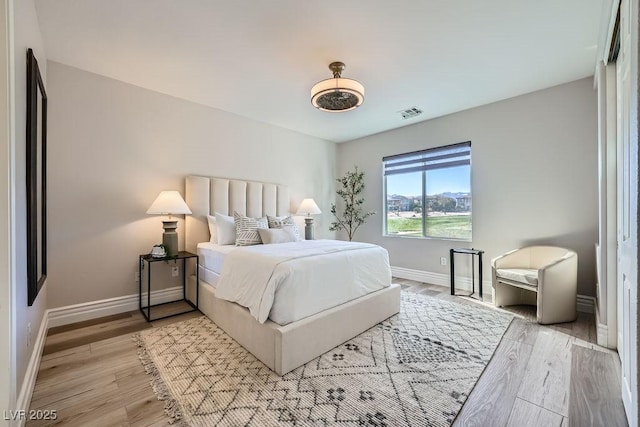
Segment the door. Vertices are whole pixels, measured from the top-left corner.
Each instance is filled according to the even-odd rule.
[[[617,293],[618,307],[618,349],[621,361],[621,383],[623,400],[630,426],[638,426],[637,353],[637,281],[638,259],[637,237],[638,191],[638,151],[637,140],[638,134],[637,123],[637,55],[631,52],[637,52],[637,45],[634,41],[632,34],[637,38],[637,23],[635,17],[637,13],[635,0],[622,0],[620,6],[620,51],[617,62],[618,138],[618,181],[617,185],[618,225],[618,289]]]

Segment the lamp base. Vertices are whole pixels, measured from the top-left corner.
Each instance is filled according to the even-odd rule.
[[[314,230],[313,223],[314,219],[311,217],[305,217],[305,240],[314,240]]]
[[[176,230],[177,228],[177,220],[163,220],[163,226],[164,230],[162,242],[165,248],[166,252],[166,256],[171,257],[177,256],[178,252],[178,235]]]

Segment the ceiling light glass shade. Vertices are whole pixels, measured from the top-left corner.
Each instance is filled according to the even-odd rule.
[[[191,211],[178,191],[162,191],[155,200],[147,211],[147,214],[159,214],[163,215],[180,214],[191,214]]]
[[[311,92],[311,102],[314,107],[326,112],[343,112],[352,110],[360,106],[364,100],[364,86],[355,80],[344,78],[331,78],[319,82],[312,87]]]
[[[321,211],[315,202],[312,198],[307,198],[302,201],[297,211],[296,215],[303,215],[320,214]]]

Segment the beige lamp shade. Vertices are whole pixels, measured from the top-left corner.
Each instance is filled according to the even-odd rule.
[[[321,211],[313,199],[307,198],[302,201],[297,211],[296,215],[306,215],[305,220],[305,240],[313,240],[314,238],[313,219],[312,215],[321,213]]]
[[[147,211],[147,214],[161,214],[165,215],[178,214],[191,214],[191,211],[178,191],[162,191],[155,200]]]
[[[162,191],[155,200],[147,211],[147,214],[154,214],[169,215],[169,219],[163,221],[164,232],[162,238],[162,242],[166,251],[166,256],[170,257],[174,257],[178,255],[178,236],[177,232],[178,220],[170,218],[172,214],[191,214],[191,211],[178,191]]]
[[[299,215],[305,215],[309,216],[313,214],[318,214],[322,213],[318,206],[312,198],[307,198],[302,201],[300,205],[296,214]]]

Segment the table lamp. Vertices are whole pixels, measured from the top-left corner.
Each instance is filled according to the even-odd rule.
[[[172,257],[178,255],[178,247],[177,220],[171,217],[172,214],[190,214],[192,213],[178,191],[162,191],[155,200],[147,211],[147,214],[155,214],[168,215],[168,219],[163,221],[163,226],[164,230],[162,242],[165,248],[168,257]]]
[[[305,240],[314,240],[313,217],[310,215],[316,214],[320,214],[321,211],[313,199],[307,198],[302,201],[297,211],[296,215],[306,215],[305,220]]]

